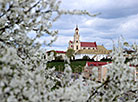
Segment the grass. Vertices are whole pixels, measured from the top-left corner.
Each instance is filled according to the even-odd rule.
[[[77,73],[82,72],[83,69],[86,64],[87,61],[91,62],[95,61],[91,59],[86,60],[82,59],[78,60],[75,60],[71,61],[70,65],[72,69],[73,74],[74,73]],[[53,62],[48,62],[47,67],[48,65],[48,69],[49,68],[55,67],[56,69],[56,71],[64,71],[64,67],[65,69],[64,65],[67,64],[63,61],[51,61]],[[101,62],[111,62],[111,60],[108,60],[105,59],[101,60]]]
[[[86,61],[71,61],[70,65],[72,69],[72,72],[74,73],[78,72],[76,73],[81,72],[82,72],[84,65],[85,67]],[[56,71],[64,71],[65,66],[64,68],[64,66],[66,63],[62,61],[63,62],[59,61],[61,62],[58,61],[54,62],[56,61],[52,62],[48,62],[47,67],[48,65],[48,69],[49,68],[55,67],[56,69]]]

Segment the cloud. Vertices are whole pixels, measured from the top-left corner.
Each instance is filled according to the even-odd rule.
[[[69,40],[72,40],[74,38],[71,36],[67,36],[59,35],[56,41],[51,44],[53,45],[49,46],[42,46],[42,47],[47,49],[48,50],[52,49],[57,50],[66,50],[67,49]],[[44,36],[40,38],[35,41],[42,43],[45,41],[48,43],[53,39],[55,39],[53,37],[49,36]]]
[[[48,51],[52,50],[61,51],[66,51],[65,45],[64,47],[58,47],[60,46],[55,47],[51,46],[52,47],[48,46],[43,46],[42,48],[46,49]]]
[[[64,1],[64,0],[61,2],[64,4],[60,5],[63,7],[61,8],[68,9],[84,9],[88,10],[88,11],[93,13],[94,12],[100,12],[103,14],[99,17],[110,18],[115,18],[127,16],[134,14],[137,14],[138,8],[138,1],[136,0],[74,0],[76,1],[72,0],[68,0]]]
[[[121,24],[120,25],[119,29],[118,27],[118,32],[122,33],[124,35],[128,38],[138,39],[138,35],[137,37],[138,33],[138,15],[134,15],[132,16],[131,16],[125,19],[125,21]]]
[[[59,35],[67,35],[65,36],[69,35],[71,35],[75,32],[74,31],[73,29],[60,29],[59,31]]]
[[[69,40],[72,40],[73,38],[73,36],[60,36],[62,35],[58,36],[58,38],[53,44],[53,45],[62,46],[68,45]]]
[[[98,45],[102,45],[103,44],[106,48],[111,49],[112,49],[112,44],[113,46],[112,40],[116,42],[121,35],[130,43],[137,42],[138,40],[138,1],[136,0],[62,0],[61,8],[64,9],[85,9],[93,13],[101,12],[102,13],[100,16],[94,17],[90,17],[82,15],[81,16],[69,15],[64,15],[53,24],[53,29],[55,29],[59,30],[58,38],[52,45],[52,47],[45,47],[46,49],[63,50],[65,51],[67,49],[69,40],[73,40],[73,36],[75,32],[75,27],[77,23],[79,26],[80,40],[83,41],[87,41],[92,42],[96,41]],[[45,40],[49,42],[53,38],[49,36],[45,36],[37,40],[41,42]]]

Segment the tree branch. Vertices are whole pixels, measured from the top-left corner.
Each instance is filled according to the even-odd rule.
[[[37,2],[31,7],[26,11],[25,12],[25,13],[29,12],[40,3],[41,0],[40,0]]]
[[[4,42],[6,41],[0,38],[0,42],[3,42],[5,44],[10,45],[12,44],[8,42]]]
[[[93,94],[91,94],[86,102],[91,102],[91,98],[96,94],[97,94],[99,89],[103,87],[103,86],[108,84],[110,82],[109,77],[108,77],[106,81],[101,85],[97,88],[98,89],[94,91]]]
[[[10,11],[13,6],[13,4],[12,3],[6,11],[4,11],[6,12],[1,15],[0,16],[1,19],[6,13]]]

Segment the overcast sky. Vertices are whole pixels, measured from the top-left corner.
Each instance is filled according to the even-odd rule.
[[[66,9],[79,9],[86,10],[92,13],[96,13],[100,12],[102,14],[101,15],[91,18],[93,17],[83,16],[85,15],[80,16],[64,15],[55,23],[54,22],[53,28],[57,29],[59,30],[58,39],[52,45],[52,47],[44,47],[48,50],[52,49],[57,50],[63,50],[65,51],[67,49],[69,40],[73,40],[74,31],[76,24],[79,26],[79,30],[80,38],[81,41],[89,42],[93,42],[96,41],[97,45],[102,45],[102,44],[108,49],[112,49],[112,40],[117,41],[120,36],[122,35],[128,43],[138,42],[138,0],[62,0],[61,8]],[[50,37],[44,37],[41,39],[50,39]]]

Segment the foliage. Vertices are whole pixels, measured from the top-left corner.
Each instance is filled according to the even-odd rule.
[[[73,49],[68,49],[66,53],[67,57],[71,59],[71,56],[72,58],[75,52]]]
[[[87,55],[83,56],[82,60],[83,59],[90,59],[89,56],[85,56]]]
[[[106,62],[112,62],[111,57],[110,59],[108,58],[103,58],[99,61]]]
[[[130,63],[132,64],[132,63],[134,60],[131,62],[126,63],[125,62],[127,54],[128,53],[124,53],[124,48],[123,41],[119,40],[121,41],[118,41],[118,47],[113,46],[113,50],[111,54],[113,62],[108,66],[107,67],[109,72],[107,76],[107,80],[100,86],[100,88],[98,87],[97,91],[101,93],[101,95],[99,96],[94,96],[98,98],[95,98],[94,100],[96,99],[96,101],[111,101],[111,102],[115,101],[119,101],[120,97],[121,99],[122,97],[125,102],[127,101],[129,102],[130,100],[132,101],[136,101],[137,99],[138,97],[135,93],[135,97],[131,98],[127,97],[129,98],[125,99],[126,98],[122,96],[128,92],[128,91],[133,90],[138,91],[138,86],[137,88],[138,83],[134,81],[134,73],[133,75],[135,68],[131,67],[130,68]],[[133,64],[137,64],[137,62],[134,62]],[[138,47],[137,45],[134,47]],[[134,50],[137,52],[138,50]],[[131,56],[132,58],[132,55],[128,55]],[[135,98],[136,96],[137,98]],[[90,98],[92,99],[94,98]],[[136,58],[136,55],[135,56]]]
[[[51,102],[49,98],[49,96],[59,79],[56,78],[54,74],[54,69],[48,69],[46,64],[53,59],[53,54],[52,52],[49,56],[45,53],[46,51],[40,48],[42,44],[51,45],[52,42],[56,40],[57,36],[55,35],[59,32],[56,30],[50,30],[51,26],[52,28],[52,23],[56,21],[62,14],[75,14],[79,15],[84,14],[91,16],[96,16],[90,14],[86,11],[76,10],[72,11],[68,10],[63,10],[59,8],[60,2],[61,1],[53,0],[1,0],[0,3],[0,59],[0,98],[1,102],[20,102],[18,101],[25,102]],[[40,44],[38,41],[40,37],[44,36],[48,36],[47,35],[54,37],[52,38],[54,39],[49,42],[44,41]],[[30,33],[33,33],[34,38],[30,38]]]
[[[138,90],[138,83],[133,81],[133,75],[131,72],[134,70],[129,65],[138,65],[138,47],[136,43],[131,46],[130,47],[135,51],[127,57],[132,58],[131,62],[125,63],[124,62],[126,58],[126,53],[123,52],[123,47],[121,42],[118,47],[114,47],[113,51],[111,55],[113,59],[113,63],[109,66],[109,72],[105,81],[100,83],[90,80],[84,80],[81,74],[78,80],[74,80],[71,78],[72,72],[71,68],[69,64],[65,64],[65,68],[63,75],[59,78],[56,77],[55,72],[55,68],[51,69],[47,68],[47,62],[52,60],[54,53],[51,53],[48,57],[45,50],[40,49],[41,45],[45,43],[45,41],[41,44],[35,40],[45,35],[53,36],[55,38],[50,43],[46,43],[46,45],[50,45],[56,38],[57,31],[51,31],[52,23],[56,21],[62,14],[85,14],[91,16],[96,16],[90,14],[86,11],[76,10],[71,11],[67,10],[61,10],[59,7],[61,1],[51,0],[1,0],[0,3],[0,64],[0,101],[3,102],[64,102],[110,102],[119,100],[123,95],[131,89],[132,91]],[[135,99],[134,96],[125,99],[125,102],[135,101],[134,102],[138,100],[137,94],[135,94]],[[33,32],[36,36],[33,38],[28,37],[29,32]],[[66,58],[67,62],[69,62],[68,58]],[[95,78],[94,74],[91,78]]]
[[[54,55],[52,56],[56,57],[57,53],[55,50],[51,50],[51,51],[48,51],[48,57],[52,51],[54,53]]]
[[[80,72],[82,72],[82,70],[86,64],[86,61],[71,61],[70,64],[71,68],[73,73]],[[48,62],[47,65],[47,67],[51,68],[55,67],[55,70],[58,71],[62,71],[63,73],[65,66],[64,68],[64,64],[66,64],[66,62],[60,61],[62,62],[58,61],[51,61],[53,62]]]
[[[58,60],[63,60],[63,58],[61,54],[60,56],[56,56],[55,59],[55,60],[60,61]]]

